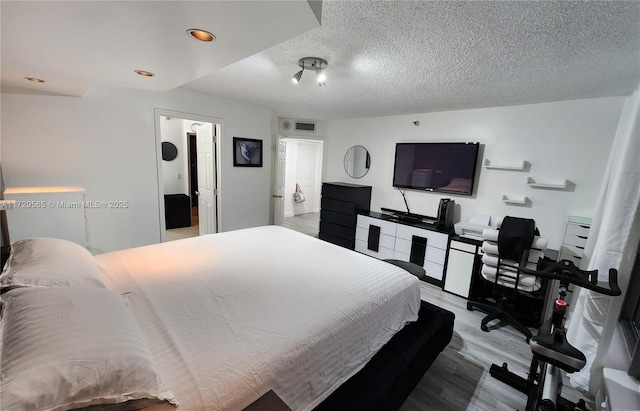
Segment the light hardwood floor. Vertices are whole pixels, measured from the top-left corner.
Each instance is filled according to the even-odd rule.
[[[197,211],[197,208],[193,207],[192,210],[191,226],[171,229],[167,229],[165,232],[166,241],[172,241],[186,238],[195,237],[199,235],[199,223]]]
[[[487,333],[480,330],[480,321],[486,315],[478,310],[470,311],[466,310],[466,299],[444,292],[440,288],[421,281],[421,295],[422,299],[453,312],[456,316],[452,341],[438,357],[403,405],[401,411],[451,410],[524,410],[526,403],[525,395],[492,377],[488,372],[492,363],[500,365],[507,361],[510,370],[526,378],[531,358],[530,349],[523,336],[511,327],[502,327],[496,326]],[[583,397],[590,404],[590,398],[586,398],[569,386],[568,378],[564,381],[563,396],[573,401]]]
[[[319,231],[319,213],[307,213],[305,214],[297,215],[292,217],[288,217],[284,218],[283,226],[303,233],[317,238]]]

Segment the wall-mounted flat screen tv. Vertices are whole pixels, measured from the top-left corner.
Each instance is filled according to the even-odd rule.
[[[430,142],[428,143],[396,143],[393,183],[394,187],[447,193],[463,195],[472,195],[474,187],[477,161],[479,149],[479,142]]]

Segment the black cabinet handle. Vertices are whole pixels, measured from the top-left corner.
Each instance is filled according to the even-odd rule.
[[[377,252],[379,251],[380,227],[379,226],[371,225],[369,225],[368,243],[367,245],[368,249]]]

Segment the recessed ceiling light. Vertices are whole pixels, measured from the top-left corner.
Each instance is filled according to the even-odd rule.
[[[188,35],[193,38],[204,42],[210,42],[215,40],[216,38],[213,34],[207,31],[199,29],[188,29],[187,32]]]
[[[26,80],[37,83],[43,83],[46,81],[41,79],[33,77],[25,77]]]
[[[155,76],[155,74],[147,71],[141,70],[135,70],[135,74],[136,73],[141,76],[147,77],[151,77]]]

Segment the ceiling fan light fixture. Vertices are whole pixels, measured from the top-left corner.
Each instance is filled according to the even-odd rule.
[[[298,84],[302,76],[304,69],[303,69],[299,71],[292,77],[292,81],[294,84]]]
[[[324,70],[327,66],[327,61],[323,59],[316,57],[304,57],[299,60],[298,64],[301,70],[295,74],[292,78],[293,83],[297,84],[300,80],[305,69],[306,70],[311,70],[315,71],[318,84],[321,87],[326,85],[326,75]]]
[[[153,77],[156,75],[153,73],[148,71],[142,70],[134,70],[135,73],[141,76],[146,77]]]
[[[188,28],[187,33],[191,38],[201,41],[206,42],[211,42],[216,40],[216,37],[211,33],[207,31],[200,29],[189,29]]]

